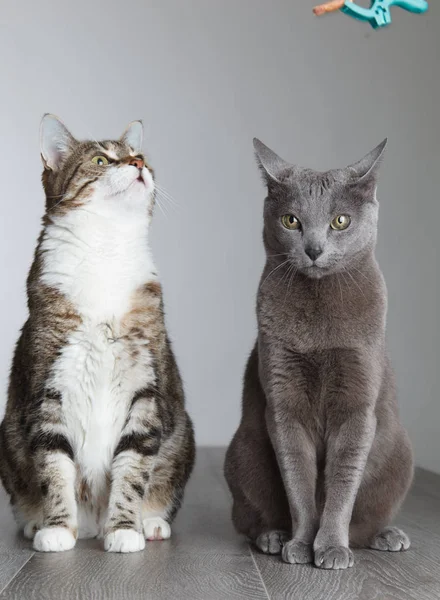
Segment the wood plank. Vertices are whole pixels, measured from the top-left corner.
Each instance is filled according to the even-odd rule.
[[[440,579],[433,569],[426,566],[414,550],[397,555],[364,550],[355,552],[356,563],[353,568],[343,571],[324,571],[309,565],[285,565],[278,558],[259,555],[255,557],[270,597],[273,600],[289,599],[302,600],[371,600],[435,600],[439,598],[440,590]]]
[[[414,485],[396,521],[410,536],[412,545],[409,551],[402,553],[385,553],[369,550],[355,551],[355,566],[347,571],[323,571],[310,565],[302,566],[287,565],[282,563],[279,557],[268,557],[252,550],[271,599],[320,600],[382,600],[437,600],[440,596],[440,573],[438,567],[438,550],[440,543],[440,504],[437,492],[440,492],[440,476],[421,470],[417,470]]]
[[[27,563],[34,553],[28,542],[23,539],[18,533],[10,508],[8,496],[0,484],[0,592],[4,589],[23,566]]]
[[[80,548],[64,554],[36,554],[0,596],[5,599],[48,600],[99,599],[114,600],[223,600],[227,598],[267,599],[250,556],[228,555],[211,551],[204,552],[205,548],[200,548],[198,552],[176,553],[170,543],[166,542],[138,554],[128,555],[105,554],[101,549]]]
[[[102,540],[81,540],[73,551],[57,554],[35,554],[0,596],[3,599],[15,600],[72,599],[141,600],[223,600],[227,598],[268,599],[246,542],[235,533],[231,524],[229,500],[220,475],[219,454],[201,450],[198,456],[196,467],[187,489],[184,505],[175,522],[171,541],[148,543],[145,552],[128,555],[106,554],[102,548]]]
[[[271,599],[282,599],[333,600],[363,600],[388,598],[394,600],[428,599],[433,600],[440,598],[440,577],[436,575],[438,568],[438,549],[440,545],[440,476],[422,469],[416,469],[414,484],[403,507],[396,524],[404,528],[411,538],[412,546],[409,552],[400,554],[383,553],[367,550],[355,551],[356,566],[348,571],[335,572],[321,571],[311,566],[296,566],[284,565],[278,557],[268,557],[252,551]],[[222,486],[230,499],[229,492],[221,472],[224,458],[224,448],[209,449],[212,463],[216,465]]]

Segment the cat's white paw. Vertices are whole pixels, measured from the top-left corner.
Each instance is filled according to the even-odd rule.
[[[35,535],[33,545],[35,550],[45,552],[57,552],[69,550],[75,546],[76,540],[71,530],[64,527],[53,527],[51,528],[44,528],[36,532]]]
[[[113,552],[119,552],[123,553],[136,552],[143,550],[145,547],[145,541],[143,535],[132,529],[118,529],[120,530],[113,531],[105,535],[104,542],[104,547],[106,551]]]
[[[165,540],[170,538],[171,534],[171,529],[169,524],[165,520],[160,517],[152,517],[143,519],[143,526],[145,538],[149,541],[161,540]]]

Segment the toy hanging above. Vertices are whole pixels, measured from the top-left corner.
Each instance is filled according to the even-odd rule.
[[[368,9],[360,6],[350,0],[334,0],[324,4],[317,6],[313,9],[314,14],[318,16],[341,9],[340,10],[346,14],[356,19],[369,22],[374,29],[391,24],[391,16],[390,7],[394,5],[414,13],[424,13],[428,8],[428,2],[425,0],[371,0],[371,7]]]

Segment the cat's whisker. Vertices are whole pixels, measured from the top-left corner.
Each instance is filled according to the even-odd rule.
[[[284,266],[291,261],[288,258],[287,260],[280,264],[275,267],[267,276],[261,285],[261,287],[263,287],[270,276],[274,273],[280,268]]]
[[[156,189],[160,192],[162,196],[168,200],[169,202],[177,207],[179,204],[171,194],[164,188],[158,184],[156,183],[155,185]]]
[[[284,274],[281,277],[276,284],[275,283],[274,289],[279,287],[281,285],[285,287],[283,282],[287,282],[287,278],[291,268],[291,266],[289,265],[286,270]]]
[[[288,283],[286,292],[283,303],[283,307],[289,294],[291,285],[294,278],[295,278],[298,269],[293,263],[292,266],[288,271],[289,275],[289,281]]]
[[[342,288],[339,277],[336,277],[336,279],[338,283],[340,291],[341,301],[341,305],[343,302],[343,295]]]
[[[353,282],[359,290],[364,298],[366,298],[366,297],[362,289],[358,283],[349,271],[345,269],[344,272],[347,273]]]
[[[161,211],[165,218],[168,218],[168,214],[165,211],[160,202],[158,197],[156,195],[156,201],[157,205]]]
[[[297,266],[291,276],[288,286],[288,292],[290,291],[290,287],[297,273],[298,269],[298,267]]]
[[[292,272],[294,268],[294,264],[292,263],[288,268],[286,271],[286,272],[281,278],[279,283],[287,283],[288,279],[289,281],[289,276],[291,272]]]
[[[88,133],[87,135],[90,136],[89,139],[94,142],[95,142],[99,149],[100,148],[102,151],[107,152],[109,151],[96,139],[92,136],[91,135],[89,131],[87,129]]]
[[[343,271],[341,274],[342,275],[342,279],[348,291],[349,294],[350,292],[350,287],[349,283],[346,279]]]
[[[176,202],[173,197],[161,186],[159,184],[155,183],[155,189],[165,197],[174,203],[177,204],[177,200]]]
[[[364,273],[354,266],[351,266],[351,268],[352,268],[360,274],[361,276],[365,278],[367,282],[371,285],[373,285],[373,283]]]
[[[179,208],[179,203],[165,190],[160,186],[156,184],[155,188],[158,195],[160,195],[162,199],[174,208]]]
[[[178,211],[180,207],[175,203],[171,203],[171,201],[165,196],[163,194],[160,190],[156,189],[156,198],[161,198],[159,199],[163,201],[163,205],[167,207],[169,209],[173,211]]]

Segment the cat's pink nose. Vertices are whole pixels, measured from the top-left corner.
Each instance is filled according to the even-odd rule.
[[[141,169],[144,167],[144,163],[143,159],[139,158],[134,158],[129,161],[129,165],[134,166],[138,169],[140,170]]]

